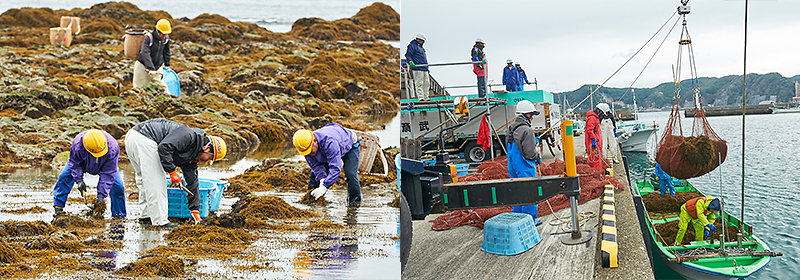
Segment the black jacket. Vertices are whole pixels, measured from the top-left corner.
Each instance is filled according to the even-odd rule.
[[[186,125],[165,119],[152,119],[138,124],[132,128],[158,144],[158,152],[162,167],[168,173],[176,170],[176,166],[180,166],[186,181],[186,187],[197,197],[199,189],[198,174],[197,170],[198,162],[194,159],[203,152],[203,147],[210,141],[203,130],[196,128],[193,129]],[[195,199],[189,202],[189,210],[195,210],[199,209],[199,199]]]
[[[156,28],[151,32],[152,36],[152,43],[149,35],[145,37],[140,47],[140,52],[137,58],[137,60],[145,66],[149,70],[155,70],[163,64],[164,66],[169,67],[170,63],[169,36],[163,39],[160,38],[159,34],[161,34]]]

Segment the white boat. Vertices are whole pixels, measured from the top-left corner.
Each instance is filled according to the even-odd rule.
[[[648,141],[655,141],[657,128],[657,124],[646,124],[642,123],[638,121],[625,122],[617,125],[617,140],[623,152],[648,152]]]
[[[772,115],[773,114],[790,113],[800,113],[800,107],[782,108],[772,107],[771,109],[770,107]]]
[[[617,129],[617,141],[619,144],[622,152],[642,152],[646,153],[649,151],[648,146],[648,142],[655,141],[658,126],[655,122],[651,125],[639,121],[638,110],[636,103],[636,96],[634,90],[630,89],[633,96],[633,113],[635,120],[627,122],[618,122]]]

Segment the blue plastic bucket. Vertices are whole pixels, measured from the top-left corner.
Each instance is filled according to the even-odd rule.
[[[162,68],[163,74],[163,80],[167,86],[168,92],[173,95],[178,96],[180,96],[180,85],[178,77],[176,73],[172,69],[166,68]]]

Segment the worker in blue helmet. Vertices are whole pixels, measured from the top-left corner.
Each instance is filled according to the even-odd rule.
[[[672,245],[676,246],[681,244],[690,221],[695,229],[695,241],[701,241],[710,237],[712,233],[717,229],[714,223],[721,210],[721,204],[720,200],[709,195],[704,197],[697,197],[689,200],[681,206],[681,211],[680,215],[679,228],[675,241]]]

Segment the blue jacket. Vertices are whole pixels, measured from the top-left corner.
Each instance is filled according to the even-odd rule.
[[[106,137],[108,145],[108,152],[101,157],[97,158],[90,154],[83,145],[83,139],[87,131],[84,131],[77,135],[72,142],[68,163],[74,182],[77,183],[82,182],[84,173],[99,175],[99,181],[97,187],[98,196],[109,197],[109,192],[116,178],[118,170],[118,160],[120,149],[116,140],[106,132],[102,131]]]
[[[316,130],[313,133],[318,142],[318,148],[317,152],[314,156],[306,155],[305,158],[311,169],[317,179],[324,179],[324,185],[329,188],[334,184],[341,174],[342,168],[342,157],[353,148],[354,142],[352,132],[338,124],[333,123]]]
[[[502,83],[506,85],[517,85],[518,83],[518,73],[516,69],[512,66],[513,67],[506,66],[504,69],[503,74]]]
[[[525,84],[529,83],[525,72],[520,66],[518,69],[517,67],[518,73],[518,84]]]
[[[422,45],[415,39],[410,42],[407,48],[407,52],[405,53],[405,57],[408,63],[414,62],[414,64],[428,64],[425,50]],[[428,71],[428,66],[422,67],[413,67],[412,70],[423,71]]]

